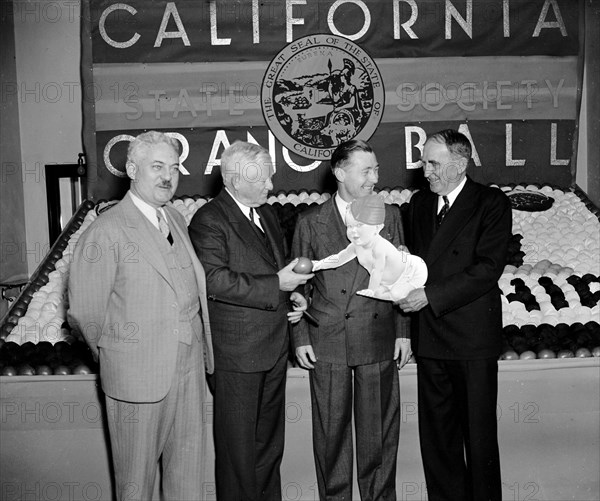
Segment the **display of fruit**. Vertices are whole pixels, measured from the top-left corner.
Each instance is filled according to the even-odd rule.
[[[503,338],[504,346],[502,360],[600,357],[600,221],[600,211],[579,191],[566,191],[548,186],[518,185],[499,187],[509,195],[513,194],[513,234],[509,245],[507,263],[498,284],[502,292]],[[97,367],[86,344],[69,329],[66,316],[68,305],[67,282],[74,249],[81,234],[98,215],[116,203],[100,201],[96,204],[86,201],[72,218],[0,325],[0,374],[4,376],[92,374],[97,372]],[[267,200],[276,211],[287,241],[291,243],[298,215],[313,204],[321,204],[332,196],[327,193],[301,191],[274,194]],[[209,201],[208,197],[184,197],[173,200],[172,204],[184,217],[188,225],[197,210]],[[411,198],[413,190],[383,188],[378,193],[387,204],[396,204],[402,208]],[[302,257],[296,267],[306,274],[313,268],[310,260]]]

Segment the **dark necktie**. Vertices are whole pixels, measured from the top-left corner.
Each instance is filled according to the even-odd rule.
[[[167,238],[168,242],[172,245],[173,244],[173,240],[169,227],[167,220],[164,218],[160,210],[157,209],[156,212],[159,228],[164,237]]]
[[[442,222],[443,220],[450,208],[449,200],[448,200],[447,196],[442,196],[444,204],[440,211],[437,215],[437,225],[439,226]]]
[[[249,214],[250,220],[253,225],[259,232],[262,236],[265,236],[264,232],[261,227],[257,224],[255,217],[255,212],[253,207],[249,207]]]

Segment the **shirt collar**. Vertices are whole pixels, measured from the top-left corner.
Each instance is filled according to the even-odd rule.
[[[167,218],[164,210],[162,207],[158,209],[155,208],[149,204],[133,193],[133,191],[129,190],[129,193],[134,204],[153,225],[157,228],[159,228],[158,219],[156,214],[156,210],[160,210],[164,217]]]
[[[226,187],[225,188],[226,192],[228,193],[238,206],[244,215],[250,220],[250,207],[247,206],[238,201],[230,190]],[[257,214],[258,216],[258,214],[255,210],[255,214]]]
[[[346,220],[346,214],[350,203],[342,199],[338,192],[336,192],[335,195],[335,202],[340,214],[343,221],[345,222]]]
[[[466,175],[458,186],[445,196],[449,199],[448,200],[451,207],[462,190],[466,182]],[[442,196],[438,196],[438,208],[441,208],[444,204]]]

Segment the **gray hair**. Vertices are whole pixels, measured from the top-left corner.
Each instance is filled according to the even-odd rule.
[[[261,146],[256,144],[242,141],[235,141],[232,145],[225,149],[221,157],[221,174],[224,183],[227,187],[234,178],[244,174],[243,170],[249,164],[257,164],[260,157],[265,156],[270,160],[270,156],[268,150]]]
[[[469,140],[464,134],[452,129],[447,129],[435,133],[428,137],[427,141],[433,141],[438,143],[445,144],[449,152],[453,155],[461,157],[467,160],[470,160],[472,152],[471,144]]]
[[[154,145],[163,143],[171,146],[179,156],[179,144],[177,140],[162,132],[152,130],[140,134],[132,141],[130,143],[127,152],[127,163],[131,162],[135,164],[135,160],[140,151]]]

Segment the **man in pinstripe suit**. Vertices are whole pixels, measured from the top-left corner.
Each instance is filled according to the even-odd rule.
[[[370,274],[355,259],[339,267],[316,273],[312,281],[312,303],[309,311],[318,321],[318,325],[302,321],[292,330],[295,352],[300,366],[309,370],[310,378],[314,454],[319,495],[322,501],[348,501],[352,499],[353,471],[353,452],[352,421],[355,426],[358,485],[361,501],[396,501],[395,480],[400,421],[398,368],[407,362],[411,354],[408,319],[391,303],[357,295],[357,291],[368,288]],[[321,205],[312,207],[301,214],[296,225],[292,253],[293,257],[304,256],[312,260],[323,259],[346,248],[348,244],[345,222],[347,207],[354,200],[371,194],[378,179],[379,164],[369,143],[353,139],[338,146],[332,155],[331,164],[338,190],[332,198]],[[396,247],[404,243],[399,207],[386,205],[384,225],[380,233]]]
[[[152,131],[139,135],[129,146],[126,169],[131,181],[130,190],[118,204],[98,217],[82,235],[76,247],[69,280],[69,322],[83,335],[99,362],[102,387],[105,394],[114,468],[117,500],[151,501],[159,459],[162,460],[162,488],[165,499],[182,501],[203,499],[204,465],[206,435],[202,411],[205,394],[205,370],[212,373],[213,361],[204,271],[193,250],[183,217],[166,203],[171,199],[178,185],[179,161],[177,142],[164,134]]]

